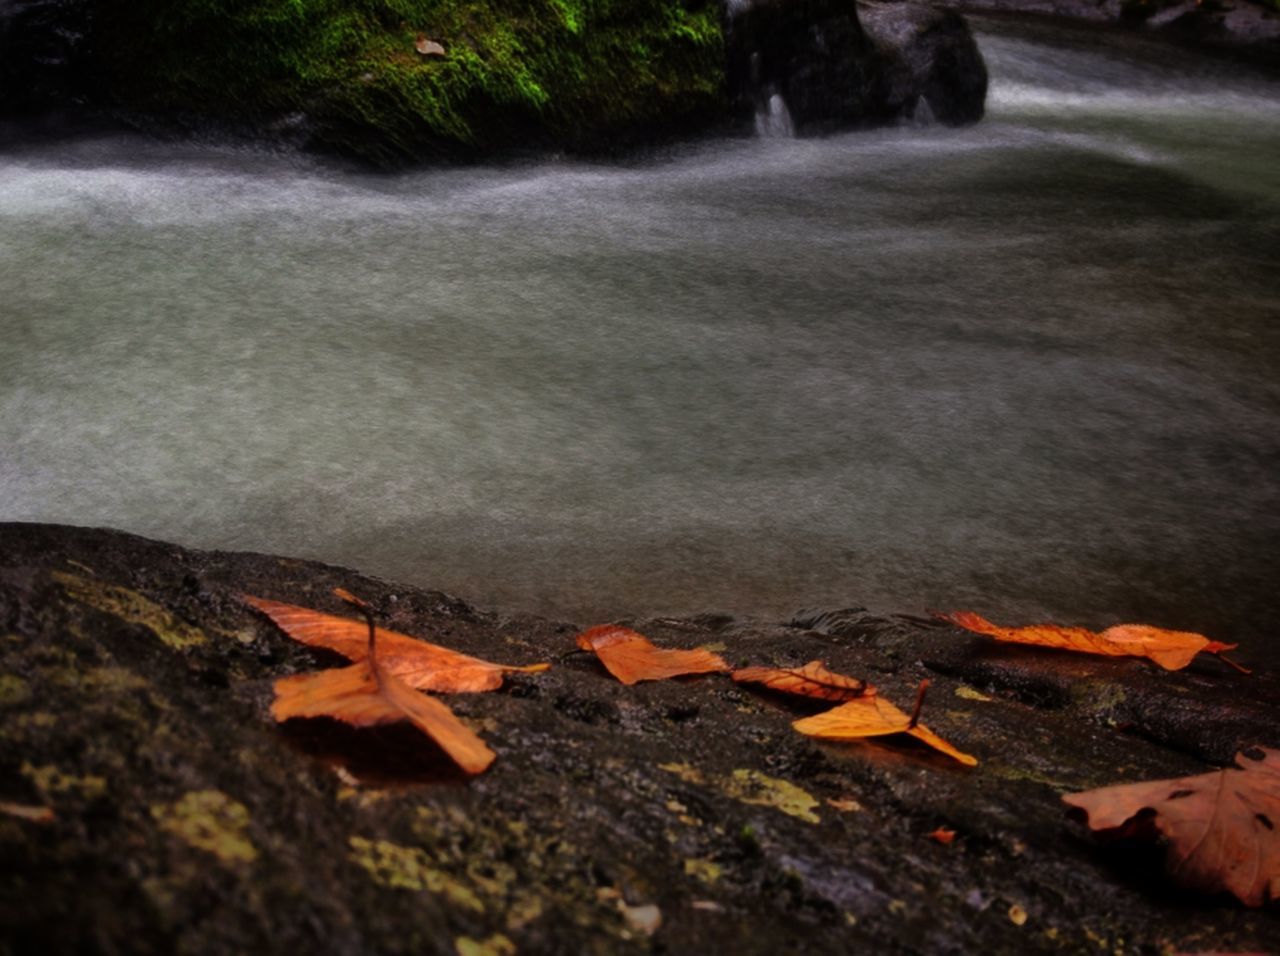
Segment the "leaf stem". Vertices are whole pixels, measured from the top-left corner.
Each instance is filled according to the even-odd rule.
[[[367,661],[380,693],[383,687],[383,676],[376,657],[376,628],[371,607],[368,603],[342,588],[334,588],[333,593],[345,602],[359,610],[366,621],[368,629]]]
[[[1216,656],[1221,660],[1239,672],[1248,675],[1253,674],[1252,670],[1239,664],[1227,657],[1225,653],[1217,651]]]
[[[915,728],[918,723],[926,691],[929,686],[930,682],[927,678],[922,680],[918,688],[915,703],[913,709],[907,728],[909,730]]]

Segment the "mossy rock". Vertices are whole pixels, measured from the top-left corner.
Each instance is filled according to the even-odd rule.
[[[386,165],[428,158],[464,158],[518,148],[596,149],[701,129],[724,111],[723,50],[720,7],[715,0],[241,0],[189,0],[116,3],[97,0],[87,50],[87,71],[112,104],[127,113],[175,119],[190,116],[280,130],[297,121],[312,145],[352,154]],[[417,47],[427,39],[443,47],[443,55],[422,55]]]
[[[794,665],[819,657],[839,671],[871,678],[886,698],[908,705],[921,678],[933,680],[923,717],[930,727],[982,761],[969,769],[905,736],[834,745],[803,738],[790,725],[807,707],[735,684],[724,674],[622,686],[574,646],[577,624],[486,614],[449,595],[390,583],[326,565],[261,555],[199,552],[114,532],[34,525],[0,525],[0,891],[0,953],[485,953],[1078,952],[1273,951],[1280,947],[1280,911],[1179,894],[1162,876],[1159,849],[1103,848],[1063,815],[1063,791],[1205,771],[1253,743],[1276,747],[1280,686],[1272,674],[1244,677],[1209,658],[1173,674],[1143,663],[1005,646],[921,620],[851,611],[812,615],[785,625],[707,618],[629,622],[666,647],[720,646],[731,664]],[[552,659],[548,672],[510,675],[501,691],[445,698],[499,755],[487,773],[465,781],[432,744],[408,725],[358,730],[320,719],[276,725],[269,713],[274,678],[341,662],[290,640],[240,599],[247,592],[342,614],[335,585],[371,601],[388,627],[512,665]],[[928,837],[940,825],[957,833],[949,846]]]

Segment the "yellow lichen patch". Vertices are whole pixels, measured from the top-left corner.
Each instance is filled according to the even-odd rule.
[[[349,840],[352,861],[366,870],[378,885],[391,889],[426,890],[444,896],[450,903],[479,912],[484,912],[484,905],[473,890],[452,876],[432,867],[427,853],[421,848],[403,846],[380,840],[374,841],[352,835]]]
[[[106,790],[106,781],[103,777],[91,775],[79,777],[64,773],[55,766],[49,765],[36,766],[24,761],[20,769],[21,774],[28,779],[44,797],[71,792],[78,793],[89,800],[102,796]]]
[[[689,783],[699,784],[704,782],[703,774],[695,768],[687,764],[677,763],[667,763],[658,765],[658,769],[674,774],[682,780]]]
[[[48,673],[53,683],[65,687],[77,689],[85,693],[97,695],[108,694],[131,693],[149,686],[148,680],[125,668],[109,666],[84,669],[75,667],[53,669]]]
[[[692,876],[709,885],[717,882],[723,872],[720,865],[711,860],[702,858],[689,858],[684,860],[683,868],[686,875]]]
[[[97,610],[147,628],[169,647],[179,650],[205,643],[206,638],[201,630],[174,617],[169,611],[134,591],[121,587],[109,585],[63,572],[53,572],[52,576],[64,589],[70,598]]]
[[[511,930],[518,930],[537,920],[542,915],[544,908],[543,901],[533,894],[518,895],[509,907],[506,914],[506,927]]]
[[[959,685],[954,692],[955,696],[969,700],[985,702],[991,702],[994,698],[966,685]]]
[[[476,940],[470,937],[458,937],[455,941],[455,948],[458,956],[514,956],[517,950],[513,942],[502,934],[495,934],[484,940]]]
[[[224,863],[231,864],[252,862],[259,853],[245,833],[250,820],[249,812],[245,806],[217,790],[191,791],[175,803],[151,805],[150,812],[162,829],[173,834],[191,846],[211,853]]]
[[[736,769],[722,784],[725,794],[746,804],[769,806],[809,823],[817,823],[821,820],[812,810],[819,805],[817,799],[802,789],[788,781],[768,776],[758,771],[747,769]]]
[[[29,688],[26,681],[16,675],[3,673],[0,677],[0,706],[6,706],[19,703],[27,699],[29,695]]]

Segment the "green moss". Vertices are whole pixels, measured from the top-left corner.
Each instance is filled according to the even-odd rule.
[[[188,792],[178,801],[172,804],[158,804],[151,807],[151,813],[161,828],[177,836],[191,846],[211,853],[224,863],[231,864],[252,862],[259,853],[244,831],[251,820],[246,806],[216,790]]]
[[[251,123],[303,111],[314,120],[313,134],[323,144],[384,162],[530,145],[593,149],[617,137],[681,131],[720,113],[724,103],[720,6],[711,0],[367,0],[139,0],[94,26],[98,89],[110,91],[116,105],[155,112],[194,113]],[[413,45],[419,32],[439,41],[447,52],[443,58],[419,56]]]
[[[202,631],[177,619],[169,611],[134,591],[63,572],[53,572],[52,576],[64,589],[70,598],[95,609],[149,629],[169,647],[180,650],[204,643],[206,638]]]

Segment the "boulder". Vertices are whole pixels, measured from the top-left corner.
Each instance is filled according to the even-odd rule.
[[[1170,673],[1143,662],[1006,646],[926,620],[847,609],[767,624],[716,616],[627,622],[667,648],[713,647],[734,665],[796,666],[819,657],[838,672],[871,679],[884,699],[909,707],[922,677],[931,680],[921,722],[981,761],[969,768],[905,735],[834,744],[800,736],[791,722],[828,705],[779,697],[716,674],[622,686],[574,642],[582,624],[485,613],[456,598],[289,557],[197,551],[105,530],[0,524],[0,953],[582,953],[985,952],[1274,951],[1280,947],[1280,912],[1178,894],[1164,879],[1158,850],[1100,846],[1065,815],[1061,794],[1117,782],[1200,774],[1252,745],[1276,746],[1280,685],[1273,674],[1244,677],[1212,658]],[[294,642],[241,599],[244,592],[345,615],[335,585],[367,599],[387,627],[501,663],[554,662],[546,673],[510,674],[497,692],[442,697],[498,754],[486,773],[464,780],[429,740],[405,724],[357,730],[322,718],[275,723],[269,711],[274,679],[343,664],[339,656]]]
[[[987,82],[986,66],[965,21],[953,12],[908,2],[858,5],[846,0],[750,0],[730,6],[727,31],[728,77],[731,100],[740,119],[776,113],[782,101],[797,134],[818,134],[921,117],[921,103],[936,120],[952,125],[975,122],[983,115]]]
[[[869,2],[858,5],[863,28],[884,60],[885,106],[893,114],[917,119],[922,102],[934,119],[947,125],[961,125],[977,122],[984,114],[988,75],[982,56],[965,20],[954,11],[911,2]]]

